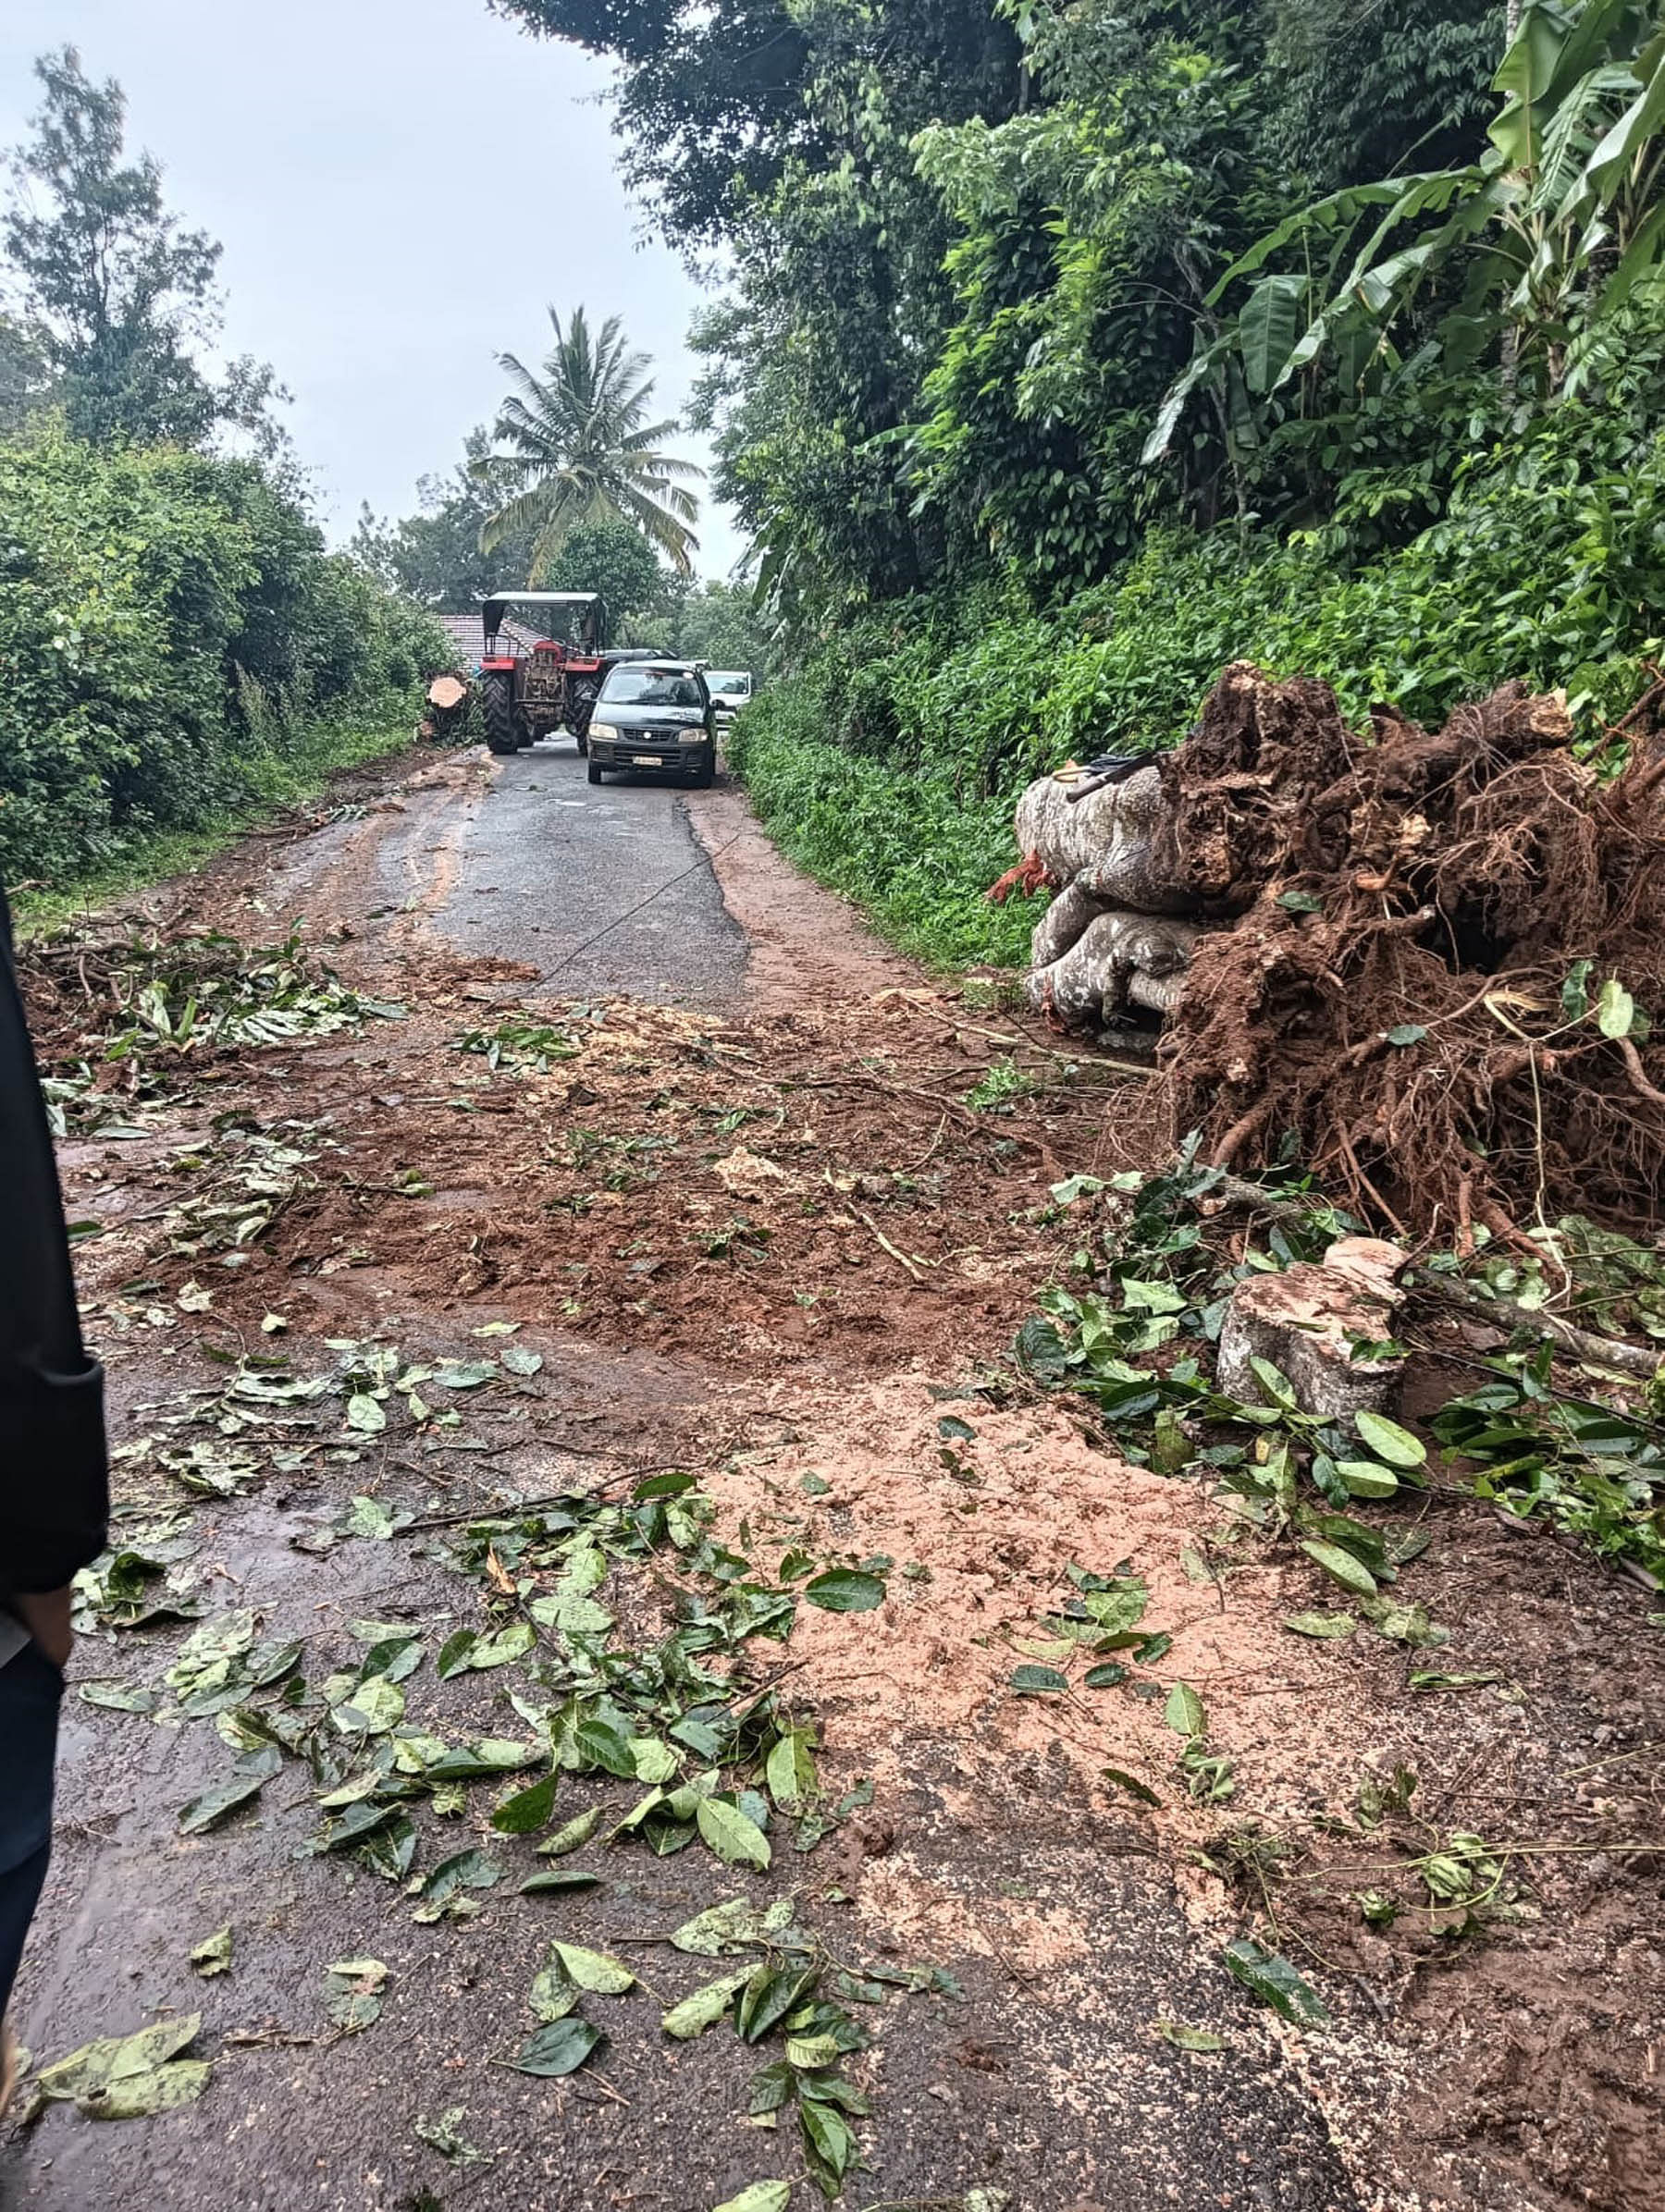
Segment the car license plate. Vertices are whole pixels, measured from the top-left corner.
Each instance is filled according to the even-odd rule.
[[[633,765],[645,768],[657,768],[662,765],[661,758],[659,755],[638,755],[633,756]]]

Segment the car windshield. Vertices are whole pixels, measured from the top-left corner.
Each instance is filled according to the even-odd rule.
[[[684,670],[661,668],[617,667],[608,676],[600,696],[603,704],[689,708],[700,708],[704,704],[697,677]]]

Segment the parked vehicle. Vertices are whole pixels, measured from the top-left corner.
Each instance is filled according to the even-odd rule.
[[[574,734],[580,755],[585,754],[595,704],[610,668],[644,656],[639,652],[607,648],[608,611],[599,595],[523,591],[498,592],[483,601],[484,648],[480,664],[483,716],[487,743],[493,753],[509,755],[562,728]],[[570,635],[557,636],[554,629],[566,610],[576,610],[566,623]]]
[[[699,788],[710,788],[715,777],[717,710],[703,672],[692,662],[656,658],[618,663],[606,673],[588,732],[588,781],[598,785],[608,769],[670,770],[685,776]]]
[[[731,720],[750,702],[753,695],[753,679],[750,670],[706,670],[706,680],[718,711],[720,721]]]

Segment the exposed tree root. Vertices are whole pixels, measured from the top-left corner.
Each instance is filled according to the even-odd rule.
[[[1665,1020],[1665,745],[1639,742],[1629,768],[1608,785],[1572,756],[1564,707],[1511,685],[1432,733],[1378,709],[1374,746],[1361,746],[1323,684],[1276,682],[1241,664],[1226,672],[1194,736],[1164,761],[1159,862],[1208,918],[1160,1051],[1174,1135],[1202,1129],[1205,1156],[1240,1168],[1266,1164],[1289,1149],[1358,1211],[1417,1234],[1471,1235],[1476,1222],[1513,1240],[1524,1221],[1577,1210],[1650,1229],[1665,1216],[1665,1049],[1639,1020],[1628,1035],[1608,1036],[1597,1020],[1603,985],[1615,982],[1646,1012]]]

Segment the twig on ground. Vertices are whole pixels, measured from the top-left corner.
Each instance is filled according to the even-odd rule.
[[[915,1282],[923,1285],[926,1281],[921,1266],[934,1264],[930,1262],[920,1263],[904,1253],[890,1241],[867,1211],[858,1206],[851,1210],[868,1228],[883,1250],[905,1269]]]

